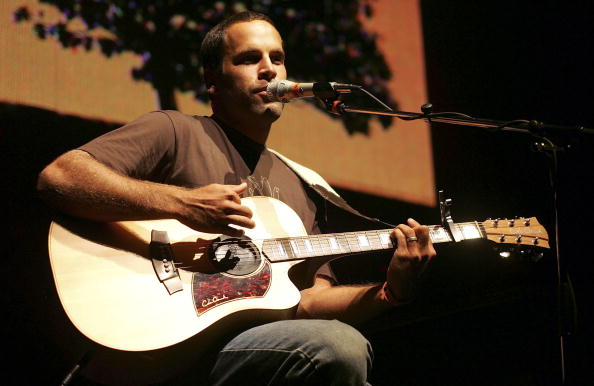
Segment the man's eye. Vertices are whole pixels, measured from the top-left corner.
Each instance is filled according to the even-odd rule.
[[[278,55],[272,55],[271,57],[271,61],[276,64],[283,64],[284,62],[284,55],[280,55],[280,54]]]
[[[258,62],[259,60],[259,58],[254,56],[247,56],[243,58],[242,57],[241,63],[246,64],[253,64]]]

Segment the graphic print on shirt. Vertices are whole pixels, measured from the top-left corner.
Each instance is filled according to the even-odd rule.
[[[276,186],[273,187],[266,176],[260,176],[260,182],[257,181],[256,177],[252,176],[247,177],[248,188],[248,192],[249,196],[268,196],[280,200],[280,189]]]

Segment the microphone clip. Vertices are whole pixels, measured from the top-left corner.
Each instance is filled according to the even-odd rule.
[[[324,98],[326,99],[319,98],[323,102],[326,109],[329,112],[336,115],[343,115],[345,112],[345,106],[344,102],[338,99],[328,98]]]

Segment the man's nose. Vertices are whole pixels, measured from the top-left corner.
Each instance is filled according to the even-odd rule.
[[[264,56],[262,59],[258,74],[260,79],[265,79],[269,81],[275,78],[277,74],[277,73],[276,69],[271,60],[269,56]]]

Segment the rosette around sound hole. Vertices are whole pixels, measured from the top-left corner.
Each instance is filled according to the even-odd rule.
[[[238,276],[249,275],[255,272],[260,268],[262,261],[260,252],[251,240],[245,236],[241,238],[222,236],[212,245],[213,248],[212,259],[215,266],[221,271],[229,274]]]

